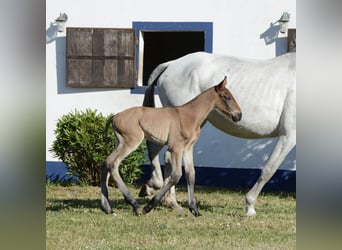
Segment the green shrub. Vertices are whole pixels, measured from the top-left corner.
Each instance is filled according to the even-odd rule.
[[[75,175],[79,178],[79,182],[85,184],[98,185],[100,180],[100,166],[103,161],[115,148],[115,137],[111,126],[108,130],[108,143],[104,143],[104,135],[105,123],[111,115],[105,117],[100,113],[88,109],[84,112],[80,112],[76,110],[58,119],[56,128],[54,132],[56,138],[49,151],[64,162],[67,166],[69,174]],[[144,161],[146,145],[144,141],[136,150],[123,160],[120,166],[120,174],[124,181],[129,184],[133,184],[136,180],[140,178],[142,171],[140,167]]]

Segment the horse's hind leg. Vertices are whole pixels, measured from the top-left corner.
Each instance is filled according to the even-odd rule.
[[[165,184],[160,190],[144,208],[143,210],[145,214],[146,213],[150,212],[161,200],[164,197],[165,193],[169,191],[171,187],[177,184],[182,174],[182,149],[178,149],[177,152],[173,151],[171,155],[171,159],[172,163],[171,162],[172,167],[172,171],[170,177],[169,177],[165,180]]]
[[[154,194],[162,187],[164,182],[159,161],[159,153],[163,146],[155,144],[151,142],[147,141],[148,154],[151,164],[152,171],[150,180],[143,186],[142,187],[139,193],[139,197],[149,196]]]
[[[172,186],[168,192],[166,192],[166,193],[162,200],[163,204],[164,205],[176,211],[182,211],[183,209],[177,202],[176,197],[175,186]],[[164,155],[165,169],[165,182],[167,181],[170,176],[172,172],[171,154],[169,150],[167,150]]]

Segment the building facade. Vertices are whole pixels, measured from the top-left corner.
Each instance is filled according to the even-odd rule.
[[[69,1],[65,0],[55,1],[47,0],[46,5],[46,153],[47,169],[52,165],[60,164],[58,159],[54,158],[48,150],[55,138],[53,133],[58,119],[63,115],[75,110],[95,109],[104,114],[116,113],[133,106],[138,106],[142,104],[146,84],[149,74],[158,63],[173,59],[194,51],[206,51],[211,53],[231,55],[240,57],[261,59],[272,58],[288,52],[288,32],[284,33],[279,32],[279,26],[276,22],[284,12],[290,13],[289,29],[296,30],[296,1],[247,0],[239,1],[226,0],[200,1],[194,0],[184,1],[176,0],[168,2],[153,0],[146,1],[130,0],[121,1],[115,0],[104,0],[98,3],[87,0]],[[233,137],[218,130],[209,124],[206,124],[194,149],[194,164],[205,174],[204,168],[219,172],[223,169],[250,171],[261,169],[272,150],[276,139],[247,140]],[[103,32],[99,39],[110,39],[116,31],[128,30],[124,45],[131,44],[133,48],[127,48],[125,56],[111,56],[112,59],[117,57],[126,60],[123,64],[131,66],[129,86],[111,84],[113,76],[104,74],[104,78],[98,79],[98,84],[91,86],[92,82],[87,83],[84,79],[84,85],[73,85],[73,81],[79,76],[74,72],[77,59],[98,60],[104,59],[94,54],[72,55],[68,50],[73,42],[71,38],[74,31],[91,33],[94,39],[96,32]],[[296,172],[296,153],[294,149],[280,166],[280,170]],[[55,20],[61,13],[67,13],[66,29],[58,33]],[[83,43],[78,45],[82,50],[86,48],[87,35],[79,40]],[[161,106],[157,95],[155,95],[156,105]],[[105,86],[106,78],[110,84]],[[98,49],[106,50],[106,46]],[[91,79],[97,78],[92,74]],[[91,53],[95,53],[93,48]]]

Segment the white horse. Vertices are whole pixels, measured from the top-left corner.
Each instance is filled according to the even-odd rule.
[[[237,137],[252,139],[278,137],[278,140],[271,154],[262,170],[261,175],[255,184],[247,194],[245,198],[245,207],[247,216],[254,216],[256,212],[254,206],[258,196],[264,186],[274,174],[283,160],[296,144],[296,53],[289,53],[272,59],[260,60],[242,59],[235,57],[211,54],[203,52],[196,52],[182,57],[178,59],[161,64],[152,72],[148,82],[150,86],[145,94],[144,106],[154,106],[154,88],[152,83],[157,82],[159,96],[163,106],[178,106],[187,102],[212,86],[226,75],[230,79],[227,88],[230,89],[239,104],[243,114],[242,119],[236,123],[226,119],[218,111],[212,111],[208,117],[208,121],[224,132]],[[149,144],[149,155],[152,165],[152,174],[151,178],[141,191],[140,196],[152,194],[156,188],[160,188],[163,184],[163,178],[161,173],[158,154],[161,149],[159,146]],[[166,199],[166,203],[173,208],[180,208],[176,201],[174,187]],[[168,153],[166,151],[165,167],[166,175],[168,175]]]

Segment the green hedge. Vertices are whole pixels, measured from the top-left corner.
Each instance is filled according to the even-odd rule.
[[[108,130],[108,135],[109,141],[105,144],[104,135],[105,124],[111,114],[106,117],[94,110],[87,109],[86,111],[74,111],[62,116],[57,122],[56,128],[54,132],[56,138],[49,151],[65,163],[66,163],[69,174],[77,176],[82,184],[98,185],[100,180],[100,166],[103,161],[115,148],[115,137],[111,126]],[[138,148],[122,161],[120,168],[120,174],[126,184],[132,184],[141,177],[142,171],[140,167],[145,159],[145,153],[146,145],[144,141]]]

